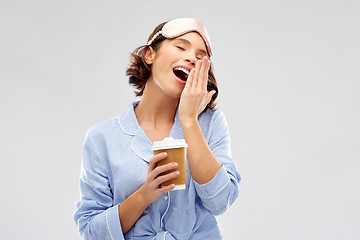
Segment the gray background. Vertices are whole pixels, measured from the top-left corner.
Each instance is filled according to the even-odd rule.
[[[57,1],[0,0],[0,95],[1,117],[0,122],[1,170],[0,239],[8,240],[33,239],[80,239],[72,217],[79,194],[78,180],[79,176],[82,144],[87,130],[92,124],[115,116],[135,98],[125,76],[129,53],[138,46],[143,44],[157,23],[177,17],[196,17],[205,23],[212,39],[214,50],[213,62],[220,91],[218,104],[227,117],[231,129],[233,155],[243,179],[238,200],[219,220],[224,231],[224,239],[260,240],[265,239],[342,239],[360,239],[360,171],[359,44],[360,2],[355,0],[225,1],[114,1],[67,0]]]

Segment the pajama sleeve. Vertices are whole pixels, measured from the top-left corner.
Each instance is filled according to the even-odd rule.
[[[81,198],[76,204],[77,209],[74,214],[74,218],[81,236],[86,240],[107,240],[124,239],[120,223],[118,211],[118,205],[113,206],[113,193],[112,193],[109,181],[108,164],[98,150],[101,148],[101,140],[96,145],[96,140],[100,138],[96,134],[92,133],[90,129],[85,140],[83,149],[82,162],[80,177],[80,188]]]
[[[208,209],[212,214],[217,215],[224,213],[236,199],[239,193],[238,186],[241,179],[231,155],[230,137],[229,128],[225,117],[221,111],[217,110],[214,114],[213,122],[211,123],[212,127],[209,131],[208,142],[209,147],[216,158],[222,165],[222,167],[217,173],[214,178],[207,183],[202,185],[200,185],[194,181],[194,185],[204,207]]]

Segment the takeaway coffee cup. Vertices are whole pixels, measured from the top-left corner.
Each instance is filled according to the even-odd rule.
[[[160,185],[163,187],[165,187],[171,184],[175,184],[175,188],[173,190],[185,189],[186,183],[186,150],[188,146],[184,139],[174,139],[170,137],[164,139],[161,141],[154,141],[152,149],[155,155],[162,152],[166,152],[168,157],[162,160],[157,163],[157,166],[159,166],[174,162],[178,163],[178,168],[162,173],[161,175],[165,175],[176,170],[180,172],[180,175],[176,178],[165,182]]]

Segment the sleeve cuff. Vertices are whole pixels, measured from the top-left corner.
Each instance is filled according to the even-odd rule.
[[[124,235],[123,235],[119,217],[118,205],[116,205],[106,210],[106,220],[107,226],[110,236],[112,240],[119,239],[124,239]]]
[[[198,194],[201,198],[208,199],[210,199],[216,196],[221,193],[222,190],[230,183],[230,179],[227,172],[224,167],[223,165],[221,168],[214,177],[214,178],[209,181],[208,183],[200,185],[194,180],[194,184]]]

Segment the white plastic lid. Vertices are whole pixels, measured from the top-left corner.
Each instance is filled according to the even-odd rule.
[[[161,141],[155,141],[153,144],[152,150],[168,149],[188,147],[184,139],[173,139],[172,137],[168,137],[166,138],[165,138]]]

